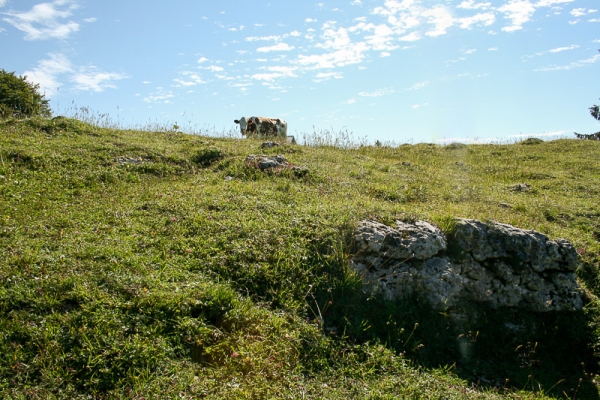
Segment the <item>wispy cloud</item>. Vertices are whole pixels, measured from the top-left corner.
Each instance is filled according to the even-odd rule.
[[[201,69],[208,70],[212,72],[220,72],[224,71],[224,68],[216,65],[209,65],[211,66],[203,67],[198,67]]]
[[[589,58],[569,63],[569,64],[558,66],[550,66],[534,70],[537,71],[541,71],[545,72],[552,71],[569,70],[582,67],[588,66],[596,63],[600,61],[600,55],[596,55]]]
[[[108,88],[116,88],[115,81],[127,78],[126,75],[118,73],[101,71],[96,67],[89,67],[81,68],[72,76],[71,80],[75,85],[75,89],[80,90],[87,91],[100,92]]]
[[[315,47],[326,51],[320,54],[304,55],[299,55],[294,62],[310,69],[317,69],[341,67],[348,65],[359,63],[364,59],[370,47],[364,41],[353,42],[349,34],[349,30],[343,27],[337,27],[335,22],[331,21],[324,24],[322,28],[322,42],[315,45]]]
[[[390,88],[386,88],[382,89],[376,90],[372,92],[359,92],[358,95],[362,97],[380,97],[389,94],[394,93],[394,90]]]
[[[72,11],[78,7],[74,1],[68,0],[56,0],[51,3],[43,3],[35,5],[31,10],[24,12],[3,12],[2,14],[6,16],[3,20],[18,29],[25,32],[25,40],[64,39],[79,30],[79,24],[73,21],[63,21],[72,16]]]
[[[592,13],[597,12],[597,10],[593,9],[588,10],[584,8],[578,8],[574,9],[569,13],[573,16],[578,17],[586,15]]]
[[[490,8],[492,3],[488,2],[477,3],[476,4],[474,0],[465,0],[467,1],[462,1],[457,7],[457,8],[470,9],[479,9],[486,10]]]
[[[312,80],[315,82],[320,82],[325,81],[331,79],[341,79],[345,76],[340,72],[321,72],[316,74],[315,78]]]
[[[581,46],[573,44],[572,45],[555,48],[546,51],[538,52],[532,55],[529,55],[523,57],[525,58],[532,58],[545,55],[550,53],[551,54],[577,49]]]
[[[430,84],[430,81],[422,81],[424,82],[420,82],[416,83],[410,87],[405,89],[409,91],[422,89]]]
[[[174,79],[175,84],[176,83],[175,87],[186,87],[193,86],[206,83],[197,73],[190,71],[184,71],[180,74],[184,77],[182,78],[178,78]]]
[[[40,88],[48,97],[52,97],[58,91],[60,86],[67,85],[67,90],[100,92],[109,88],[116,88],[115,81],[128,78],[126,74],[111,72],[105,72],[94,66],[77,67],[72,65],[71,61],[64,55],[60,53],[51,53],[48,58],[38,62],[38,66],[24,73],[32,81],[40,84]]]
[[[536,9],[534,5],[528,0],[511,0],[506,4],[498,8],[498,10],[505,15],[505,18],[510,20],[511,24],[502,28],[503,31],[510,32],[521,30],[523,25],[530,20]]]
[[[277,35],[273,35],[269,36],[250,36],[245,38],[246,41],[277,41],[281,40],[281,36]]]
[[[143,101],[149,103],[161,103],[166,104],[171,103],[171,99],[175,97],[172,91],[168,91],[161,87],[158,87],[155,92],[151,93],[147,96],[143,98]]]
[[[71,62],[63,54],[57,53],[51,53],[49,59],[42,60],[38,62],[38,66],[24,73],[30,80],[39,84],[41,91],[45,93],[47,97],[51,97],[58,91],[61,84],[59,80],[59,76],[74,72]]]
[[[438,6],[425,11],[422,15],[427,17],[429,23],[435,26],[434,28],[426,32],[425,35],[434,37],[446,34],[448,29],[454,24],[454,19],[451,14],[450,10],[442,6]]]
[[[257,52],[262,52],[283,51],[289,51],[294,49],[295,47],[282,42],[281,42],[272,46],[260,47],[257,50]]]
[[[266,72],[253,74],[251,77],[252,79],[272,83],[278,78],[284,78],[297,77],[296,71],[299,69],[297,67],[289,66],[270,66],[268,67],[261,67],[260,69],[268,72]]]
[[[571,50],[579,48],[579,46],[574,44],[569,46],[556,48],[549,50],[549,53],[556,53],[564,51]]]

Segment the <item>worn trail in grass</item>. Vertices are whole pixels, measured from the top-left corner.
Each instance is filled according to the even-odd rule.
[[[187,135],[174,131],[152,132],[98,128],[70,118],[0,121],[0,392],[4,398],[110,398],[237,397],[480,398],[542,398],[546,397],[599,398],[593,375],[596,371],[598,268],[600,264],[600,212],[596,203],[600,189],[600,142],[568,140],[504,145],[439,146],[426,144],[348,149],[285,145],[272,149],[260,149],[260,142]],[[447,228],[454,216],[497,221],[571,240],[581,255],[580,281],[589,291],[590,303],[583,312],[560,315],[515,314],[509,310],[481,310],[486,317],[461,327],[411,301],[395,304],[362,292],[359,278],[346,268],[351,253],[348,238],[359,219],[371,218],[383,221],[424,219]],[[307,173],[284,170],[261,172],[245,162],[247,154],[284,154],[291,163],[307,167]],[[532,322],[526,332],[508,337],[499,327],[514,318]]]

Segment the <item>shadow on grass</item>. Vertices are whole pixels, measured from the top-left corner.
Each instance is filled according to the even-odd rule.
[[[490,389],[503,393],[518,390],[524,390],[561,397],[573,398],[600,399],[592,378],[598,371],[598,359],[593,347],[596,342],[593,315],[587,311],[543,313],[512,309],[495,309],[482,304],[466,304],[461,308],[436,311],[422,304],[415,298],[398,301],[391,301],[364,293],[359,278],[352,279],[340,276],[331,280],[328,287],[315,294],[315,302],[331,305],[323,313],[323,331],[338,339],[359,343],[380,343],[424,368],[451,366],[456,375],[478,387]]]

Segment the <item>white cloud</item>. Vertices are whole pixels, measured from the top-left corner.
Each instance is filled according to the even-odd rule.
[[[421,38],[419,33],[417,32],[412,32],[409,34],[401,37],[397,40],[403,41],[407,41],[411,42],[419,40]]]
[[[538,69],[534,70],[537,71],[547,72],[551,71],[570,70],[576,68],[584,67],[593,64],[600,61],[600,55],[596,55],[587,59],[576,61],[566,65],[560,66],[551,66]]]
[[[390,88],[383,88],[385,89],[381,89],[371,92],[362,92],[358,93],[359,96],[366,97],[380,97],[389,94],[394,93],[394,90]]]
[[[108,88],[115,88],[115,81],[128,78],[125,74],[110,72],[105,72],[94,66],[78,67],[73,66],[71,62],[67,57],[60,53],[51,53],[48,59],[42,60],[38,62],[38,66],[25,73],[31,81],[40,84],[40,88],[49,97],[55,94],[61,85],[60,78],[65,76],[73,85],[69,88],[76,90],[100,92]]]
[[[320,82],[325,81],[331,79],[341,79],[345,76],[340,72],[320,72],[322,73],[317,73],[313,81],[318,82]]]
[[[21,31],[25,32],[25,40],[41,40],[54,38],[58,39],[62,39],[66,38],[73,33],[79,31],[79,24],[73,21],[61,22],[63,20],[71,16],[73,10],[78,7],[72,0],[56,0],[51,3],[43,3],[35,5],[32,9],[26,12],[7,12],[1,13],[8,16],[2,19]],[[62,6],[67,6],[66,9],[58,9]]]
[[[256,50],[259,52],[284,51],[289,51],[295,48],[294,46],[291,46],[286,43],[281,42],[271,46],[264,47],[260,47]]]
[[[425,11],[422,15],[427,17],[429,23],[435,25],[435,28],[425,33],[426,36],[430,36],[434,37],[446,34],[447,32],[446,30],[454,24],[454,21],[451,13],[446,7],[438,6]]]
[[[537,7],[545,7],[552,6],[556,4],[570,3],[571,2],[572,2],[576,0],[540,0],[534,5]]]
[[[356,103],[356,99],[354,98],[352,98],[347,100],[341,103],[345,104],[352,104]]]
[[[489,26],[496,22],[496,15],[492,12],[483,13],[477,14],[473,16],[468,17],[458,18],[456,19],[461,29],[472,29],[472,25],[478,25]]]
[[[7,0],[0,0],[0,7],[2,7],[6,4]]]
[[[383,58],[390,57],[391,55],[391,53],[387,52],[382,52],[381,54],[380,52],[380,57]]]
[[[97,18],[93,17],[89,18],[84,19],[84,22],[88,23],[92,23],[97,21]]]
[[[171,99],[175,97],[175,95],[170,91],[165,91],[162,87],[158,87],[156,92],[152,93],[151,93],[147,96],[143,98],[143,101],[149,103],[171,103]]]
[[[414,85],[409,88],[405,89],[406,90],[418,90],[423,88],[424,87],[429,85],[430,83],[430,81],[422,81],[424,82],[419,82],[414,84]]]
[[[219,72],[224,71],[224,68],[216,65],[209,65],[211,66],[203,67],[198,67],[205,70],[209,70],[212,72]]]
[[[317,20],[312,18],[306,18],[305,21],[306,22],[308,23],[317,22]]]
[[[281,40],[281,36],[277,35],[273,35],[269,36],[254,36],[246,37],[245,41],[277,41]]]
[[[537,56],[541,56],[550,53],[557,53],[570,50],[576,49],[580,47],[580,46],[572,44],[572,45],[564,47],[560,47],[556,48],[546,51],[536,53],[533,55],[529,55],[523,57],[525,58],[533,58]]]
[[[210,60],[206,59],[208,58],[202,57],[196,61],[200,64],[204,63],[205,62]]]
[[[293,63],[304,66],[308,69],[316,69],[340,67],[348,65],[360,63],[365,57],[369,47],[366,42],[353,42],[350,37],[348,29],[342,27],[338,28],[335,21],[330,21],[323,24],[322,29],[323,32],[321,37],[322,41],[314,45],[315,48],[326,50],[324,53],[307,55],[301,54]]]
[[[45,93],[47,97],[50,97],[56,93],[61,85],[59,80],[59,76],[73,72],[73,67],[70,61],[63,54],[57,53],[51,53],[49,59],[39,61],[38,66],[30,71],[25,71],[24,75],[27,75],[29,81],[39,84],[41,92]]]
[[[394,36],[395,32],[388,25],[384,24],[375,25],[371,23],[367,24],[361,21],[358,25],[349,28],[348,31],[353,32],[358,30],[370,32],[374,32],[372,35],[365,36],[365,39],[372,49],[377,51],[388,50],[393,50],[399,47],[393,43],[395,39]]]
[[[556,53],[564,51],[571,50],[579,48],[579,46],[574,44],[569,46],[556,48],[549,50],[549,53]]]
[[[200,84],[205,84],[206,82],[196,73],[192,71],[185,71],[180,74],[184,77],[183,79],[179,78],[173,79],[177,83],[174,87],[185,87],[194,86]]]
[[[78,72],[73,75],[71,79],[76,85],[77,90],[100,92],[108,88],[116,88],[116,85],[112,82],[127,78],[126,75],[118,73],[112,73],[100,71],[96,66],[89,67],[81,68]]]
[[[498,51],[498,48],[496,47],[492,47],[488,48],[488,51]]]
[[[257,80],[261,80],[269,83],[270,85],[276,78],[284,78],[297,77],[296,71],[298,70],[298,67],[292,66],[269,66],[267,67],[260,67],[261,70],[267,71],[268,72],[253,74],[251,77],[252,79]]]
[[[457,7],[457,8],[468,9],[480,9],[485,10],[490,8],[492,3],[488,2],[480,3],[475,3],[475,1],[473,0],[465,0],[467,1],[462,1]]]
[[[522,25],[529,21],[535,10],[535,6],[528,0],[510,0],[508,3],[498,8],[499,11],[505,14],[505,18],[511,20],[511,25],[503,27],[502,30],[508,32],[513,32],[522,29]]]

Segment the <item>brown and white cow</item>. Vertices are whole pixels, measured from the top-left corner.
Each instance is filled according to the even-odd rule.
[[[284,120],[276,118],[269,118],[252,116],[247,118],[243,117],[238,120],[234,120],[235,123],[240,125],[240,129],[242,136],[264,138],[280,138],[290,140],[287,135],[287,124]],[[290,141],[295,142],[292,136]]]

